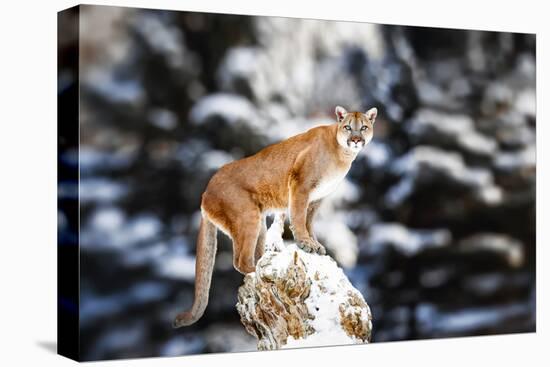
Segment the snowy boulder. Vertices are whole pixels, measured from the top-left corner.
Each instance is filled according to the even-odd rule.
[[[281,242],[282,222],[276,220],[268,232],[266,240],[266,251],[256,266],[256,271],[245,276],[244,283],[239,289],[237,307],[241,320],[247,331],[258,339],[258,350],[304,347],[369,343],[372,327],[372,318],[370,310],[361,293],[355,289],[333,259],[328,256],[306,253],[293,244],[284,246]]]

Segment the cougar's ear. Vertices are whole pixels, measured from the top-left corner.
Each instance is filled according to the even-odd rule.
[[[339,122],[343,121],[344,118],[347,113],[347,112],[344,108],[340,106],[336,106],[335,111],[335,113],[337,117],[337,121]]]
[[[366,112],[366,115],[369,121],[374,124],[375,120],[377,116],[377,109],[378,108],[374,107],[370,109]]]

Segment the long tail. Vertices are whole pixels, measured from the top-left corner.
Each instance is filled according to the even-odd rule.
[[[197,321],[203,314],[208,303],[210,286],[217,246],[217,238],[216,240],[217,229],[215,225],[203,215],[200,225],[196,250],[195,283],[195,290],[194,301],[191,309],[187,311],[182,312],[177,315],[173,323],[174,328],[190,325]]]

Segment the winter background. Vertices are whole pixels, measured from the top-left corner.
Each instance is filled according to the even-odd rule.
[[[377,342],[535,331],[535,35],[380,25],[375,24],[134,9],[81,5],[79,79],[69,72],[59,74],[59,95],[78,82],[80,90],[80,185],[78,191],[69,182],[59,184],[59,200],[74,204],[80,194],[80,301],[81,353],[85,360],[256,350],[256,341],[240,324],[235,306],[242,276],[232,268],[231,242],[221,234],[209,305],[203,318],[192,327],[172,329],[173,315],[192,304],[194,279],[194,250],[198,226],[200,196],[212,174],[224,163],[250,155],[268,145],[320,124],[333,122],[335,105],[363,111],[374,105],[379,110],[374,139],[358,156],[345,182],[325,200],[315,225],[318,236],[368,302],[373,313],[373,342]],[[75,240],[76,234],[63,210],[58,213],[60,242]],[[61,154],[61,163],[71,168],[79,164],[73,151]],[[60,33],[60,47],[75,47],[70,34]]]

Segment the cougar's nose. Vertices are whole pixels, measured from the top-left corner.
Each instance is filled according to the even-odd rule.
[[[357,136],[352,136],[350,139],[352,142],[357,143],[361,141],[362,139],[361,137]]]

